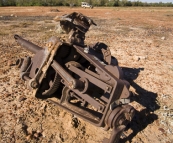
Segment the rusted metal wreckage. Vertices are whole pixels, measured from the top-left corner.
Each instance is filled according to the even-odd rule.
[[[99,42],[93,45],[85,45],[84,41],[85,39],[85,34],[91,25],[96,25],[93,20],[79,13],[74,12],[74,13],[62,16],[60,19],[60,26],[69,36],[68,40],[65,42],[54,36],[49,39],[45,47],[42,48],[24,39],[17,35],[13,36],[18,44],[35,54],[33,57],[27,57],[17,60],[16,64],[20,69],[20,76],[27,84],[28,88],[32,90],[35,97],[46,99],[79,117],[99,127],[104,127],[105,131],[112,127],[112,133],[109,139],[104,139],[103,143],[118,143],[121,135],[128,123],[130,122],[134,115],[134,108],[129,105],[131,93],[129,90],[130,85],[127,81],[123,79],[123,73],[116,60],[111,54],[110,50],[106,44]]]

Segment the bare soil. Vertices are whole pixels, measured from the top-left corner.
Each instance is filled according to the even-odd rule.
[[[105,131],[101,128],[96,127],[76,117],[56,106],[44,100],[38,99],[32,96],[32,92],[26,89],[24,82],[20,79],[18,69],[14,66],[16,59],[32,54],[16,44],[13,35],[17,34],[43,47],[45,46],[45,42],[52,36],[64,37],[65,35],[58,30],[58,23],[52,19],[56,16],[59,16],[76,11],[93,18],[97,26],[92,26],[86,37],[86,43],[103,42],[109,46],[113,55],[117,58],[120,66],[123,69],[125,77],[131,84],[131,89],[134,93],[133,101],[135,100],[147,108],[146,113],[141,113],[137,112],[131,123],[128,126],[121,140],[122,143],[172,143],[173,141],[173,86],[173,8],[99,8],[89,9],[60,7],[1,7],[0,12],[0,100],[0,143],[50,143],[98,143],[102,141],[104,137],[110,137],[111,130]]]

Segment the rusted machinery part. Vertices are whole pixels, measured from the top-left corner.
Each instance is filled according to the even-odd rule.
[[[53,76],[53,79],[49,81],[49,87],[48,89],[42,88],[41,87],[41,91],[40,91],[42,95],[47,96],[49,96],[56,92],[57,88],[58,89],[62,78],[61,77],[58,73],[54,71],[55,73],[51,75],[49,74],[46,75],[49,76]],[[66,46],[64,46],[64,45],[60,47],[57,54],[57,57],[65,58],[70,52],[70,47]]]
[[[63,30],[68,34],[69,34],[69,38],[68,39],[69,43],[79,45],[84,47],[85,33],[90,29],[88,28],[92,25],[96,25],[93,21],[93,20],[87,17],[80,13],[74,12],[73,13],[62,16],[60,20],[60,25]]]
[[[31,63],[31,57],[28,56],[24,58],[17,59],[16,64],[17,67],[21,69],[20,70],[21,73],[26,71],[29,67]]]
[[[75,99],[77,102],[77,100],[81,102],[80,104],[82,107],[86,106],[86,101],[81,98],[74,93],[71,89],[66,86],[65,85],[62,91],[63,98],[62,101],[66,101],[71,102],[69,101]]]
[[[89,108],[85,108],[86,103],[92,106],[96,109],[100,111],[106,118],[102,120],[107,126],[113,129],[112,135],[108,141],[108,143],[113,143],[113,141],[117,143],[124,128],[130,120],[128,117],[133,117],[130,115],[130,109],[126,109],[129,107],[121,107],[117,106],[111,110],[104,111],[105,107],[108,109],[106,106],[112,104],[112,101],[110,104],[109,98],[114,95],[110,90],[105,90],[105,86],[111,89],[111,86],[103,81],[105,80],[100,79],[105,77],[104,69],[107,69],[111,74],[115,76],[120,80],[121,76],[115,74],[115,71],[116,66],[112,65],[107,65],[105,64],[100,66],[100,70],[97,69],[97,64],[100,65],[101,59],[94,61],[95,54],[88,52],[86,54],[85,49],[81,48],[82,52],[79,53],[80,48],[76,49],[72,46],[66,51],[62,44],[62,48],[56,56],[59,55],[59,57],[51,60],[53,60],[51,65],[46,72],[46,75],[41,84],[39,89],[38,86],[38,82],[34,78],[30,79],[30,78],[27,79],[29,72],[22,72],[22,80],[28,80],[29,82],[28,84],[34,89],[38,88],[38,92],[45,97],[51,97],[53,93],[55,93],[59,87],[61,81],[64,85],[62,92],[62,96],[60,102],[64,99],[67,105],[71,104],[71,110],[82,111],[83,109],[83,113],[93,114]],[[95,84],[94,89],[90,89],[95,92],[99,89],[104,90],[111,95],[104,97],[104,93],[99,97],[97,97],[101,99],[99,101],[95,99],[94,95],[89,92],[90,88],[92,84]],[[89,65],[84,68],[81,64],[77,62],[81,57],[85,58]],[[82,106],[78,106],[78,110],[76,109],[75,104],[72,105],[69,101],[75,99],[77,99]],[[40,50],[35,56],[39,55],[40,53],[44,55],[44,51]],[[107,75],[107,79],[105,79],[107,82],[112,79]],[[19,66],[24,60],[17,61]],[[57,61],[61,57],[62,63]],[[92,69],[88,68],[93,66],[95,70],[90,70]],[[67,63],[65,65],[68,68],[63,68],[65,66],[61,64]],[[101,121],[98,126],[103,126]],[[92,123],[94,120],[87,119]],[[103,100],[106,104],[99,102]],[[120,70],[116,71],[120,75]],[[97,51],[102,52],[101,49]],[[123,84],[122,79],[121,81],[122,85],[126,83]],[[121,92],[117,95],[120,96]],[[42,59],[39,59],[41,63]],[[70,61],[74,59],[76,61]],[[63,103],[62,106],[66,106]],[[25,62],[28,66],[27,62]],[[95,61],[95,65],[93,64]],[[62,51],[62,56],[61,54]]]
[[[62,79],[58,73],[56,72],[54,79],[54,80],[49,82],[49,87],[50,85],[49,89],[48,89],[43,92],[42,91],[42,95],[50,96],[54,93],[56,92],[56,91],[59,87],[61,79]]]
[[[20,68],[20,72],[25,72],[31,63],[31,57],[27,57],[29,56],[25,57]]]
[[[104,139],[103,143],[119,143],[120,136],[121,136],[127,124],[130,122],[134,115],[135,111],[133,107],[129,105],[122,105],[117,107],[113,110],[107,114],[107,116],[105,120],[105,122],[107,126],[108,127],[112,128],[112,133],[109,139]]]
[[[122,72],[115,58],[112,57],[108,46],[103,43],[97,43],[92,46],[84,45],[85,34],[93,22],[91,19],[79,13],[73,13],[65,16],[61,19],[60,23],[69,35],[69,42],[62,42],[55,36],[50,39],[45,48],[42,48],[24,39],[17,35],[14,36],[15,40],[22,46],[35,54],[32,58],[32,60],[28,58],[18,60],[16,63],[21,70],[21,78],[26,81],[33,91],[36,97],[47,98],[57,105],[74,114],[99,127],[104,127],[107,129],[112,128],[112,133],[109,139],[104,139],[105,143],[118,143],[121,135],[127,125],[131,120],[134,114],[134,109],[129,105],[130,97],[129,84],[124,80]],[[60,91],[60,96],[56,94],[55,98],[50,98],[56,93]]]
[[[70,75],[79,81],[75,83],[77,83],[76,87],[77,86],[79,90],[79,91],[83,91],[85,88],[84,83],[86,86],[86,83],[84,79],[79,77],[80,76],[76,74],[69,70],[69,73],[72,74]],[[69,68],[71,65],[82,70],[84,70],[84,67],[79,63],[75,61],[70,61],[66,63],[65,66],[69,69]]]
[[[42,48],[26,40],[22,38],[18,35],[14,35],[14,37],[17,43],[20,44],[20,45],[33,53],[37,53],[38,51],[42,49]]]
[[[73,47],[70,47],[69,52],[70,52],[67,58],[65,58],[65,61],[69,62],[70,61],[77,61],[80,57],[80,56],[77,52]]]
[[[96,25],[93,20],[82,14],[80,13],[74,12],[70,14],[63,15],[60,20],[60,24],[63,30],[66,31],[67,35],[71,30],[71,29],[76,28],[81,31],[81,32],[86,33],[90,26],[91,25]]]
[[[45,83],[43,83],[42,82],[41,87],[39,91],[44,96],[49,96],[56,92],[56,91],[59,87],[61,80],[62,79],[60,75],[50,67],[48,70],[48,71],[52,70],[51,71],[53,70],[54,72],[53,74],[47,73],[47,76],[52,78],[54,79],[49,80],[49,88],[45,89],[43,84]],[[64,46],[64,45],[60,47],[57,54],[57,57],[65,58],[70,52],[70,47],[66,46]]]
[[[64,99],[63,100],[69,101],[70,97],[70,92],[71,90],[66,86],[65,85],[62,91],[62,94]]]
[[[59,48],[55,58],[57,57],[60,58],[58,57],[64,58],[68,55],[70,54],[70,48],[72,48],[68,46],[63,44],[63,45],[59,47],[61,48]]]
[[[110,65],[111,63],[111,53],[109,47],[105,44],[101,42],[97,42],[97,43],[89,45],[89,48],[94,50],[96,53],[94,54],[98,55],[98,57],[99,59],[104,61],[106,63]]]
[[[84,70],[84,67],[79,63],[75,61],[70,61],[65,64],[67,68],[71,65],[72,65],[82,70]]]

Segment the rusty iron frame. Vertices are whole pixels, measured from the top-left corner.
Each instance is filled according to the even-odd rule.
[[[35,54],[33,57],[26,57],[26,58],[17,60],[16,64],[20,69],[20,76],[27,84],[29,89],[33,91],[33,95],[38,98],[46,99],[51,102],[95,125],[99,127],[103,127],[107,130],[112,127],[112,136],[108,139],[104,139],[103,143],[118,143],[121,135],[128,123],[130,122],[134,115],[134,108],[129,104],[131,94],[129,90],[129,84],[123,77],[123,73],[115,59],[111,54],[110,50],[106,44],[98,42],[92,45],[85,45],[84,41],[85,39],[85,34],[91,25],[96,25],[93,20],[79,13],[74,12],[70,14],[62,16],[60,19],[60,25],[65,32],[69,35],[69,39],[65,42],[54,36],[49,39],[45,47],[42,48],[28,41],[17,35],[13,36],[18,44]],[[61,95],[56,95],[60,89]],[[73,98],[76,101],[73,103]]]

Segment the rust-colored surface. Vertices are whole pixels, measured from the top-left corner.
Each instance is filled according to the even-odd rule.
[[[64,38],[65,35],[56,27],[57,23],[51,20],[56,16],[75,11],[80,12],[92,18],[95,22],[101,24],[96,27],[92,26],[86,36],[86,43],[94,42],[98,42],[108,43],[112,55],[118,59],[119,64],[123,69],[126,78],[131,84],[130,88],[134,93],[134,99],[136,100],[146,108],[145,114],[137,112],[129,127],[125,131],[120,142],[143,142],[148,143],[157,142],[162,143],[166,142],[171,143],[173,138],[172,133],[172,95],[173,71],[172,67],[173,61],[172,57],[173,53],[172,49],[173,29],[173,12],[171,8],[100,8],[88,9],[76,8],[72,9],[63,7],[21,7],[17,8],[13,7],[4,7],[0,9],[0,23],[2,28],[0,30],[0,51],[1,55],[0,78],[0,101],[1,105],[0,114],[0,122],[1,126],[0,135],[1,141],[6,142],[69,142],[85,142],[94,143],[101,142],[103,138],[111,135],[111,130],[107,132],[84,121],[77,118],[45,101],[41,102],[32,97],[30,93],[25,87],[23,82],[19,79],[17,70],[14,66],[16,60],[20,57],[27,56],[32,56],[32,54],[17,46],[13,39],[14,32],[37,44],[43,48],[48,38],[54,35]],[[52,8],[60,10],[60,12],[51,12]],[[68,93],[68,90],[63,91]]]

